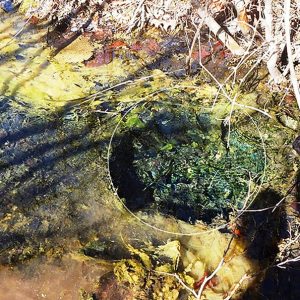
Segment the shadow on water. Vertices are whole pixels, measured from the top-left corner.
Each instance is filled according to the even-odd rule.
[[[120,197],[125,199],[127,207],[131,210],[144,209],[152,209],[166,215],[171,215],[186,222],[193,223],[200,219],[209,225],[218,216],[229,222],[229,214],[233,208],[227,204],[231,198],[231,205],[239,205],[238,198],[244,193],[246,188],[242,183],[237,186],[236,182],[244,175],[240,170],[242,166],[255,174],[260,173],[256,166],[260,159],[259,152],[256,157],[255,164],[248,164],[249,158],[240,149],[251,146],[234,135],[235,143],[240,147],[236,152],[239,157],[239,161],[235,160],[235,155],[230,156],[225,142],[226,138],[226,129],[219,123],[213,124],[209,114],[170,106],[152,103],[149,111],[145,106],[139,117],[142,123],[139,128],[132,128],[122,137],[114,142],[117,146],[113,149],[110,164],[112,180]],[[218,151],[225,154],[216,163],[215,156]]]
[[[77,16],[83,8],[81,5],[77,10],[72,13],[72,16],[67,16],[63,19],[59,21],[61,22],[50,31],[51,22],[44,22],[44,24],[36,25],[25,23],[23,28],[17,31],[18,33],[16,37],[12,34],[13,37],[11,41],[7,42],[0,50],[3,49],[11,43],[16,38],[18,42],[18,46],[17,49],[0,57],[0,65],[4,64],[13,58],[20,60],[24,60],[24,64],[21,70],[15,72],[4,81],[1,88],[1,95],[9,93],[11,96],[15,96],[22,86],[29,81],[33,80],[41,74],[50,64],[49,58],[46,52],[47,47],[43,46],[43,41],[56,47],[51,56],[53,57],[77,39],[89,25],[95,13],[95,11],[91,13],[85,23],[80,26],[77,31],[67,38],[62,38],[62,30],[67,27],[71,19]],[[48,28],[48,33],[31,40],[22,41],[22,34],[24,33],[28,34],[32,33],[33,35],[39,30]],[[35,67],[34,71],[23,79],[9,92],[9,86],[11,81],[18,77],[24,76],[30,67]],[[34,49],[34,53],[30,54],[30,60],[26,55],[26,50],[31,48]],[[38,59],[43,56],[43,60],[37,64],[36,59]],[[8,15],[5,19],[9,18]],[[40,46],[36,49],[37,45]],[[14,24],[10,25],[14,27]]]
[[[182,124],[182,120],[174,120],[167,123],[165,114],[170,115],[162,112],[161,115],[155,117],[147,123],[146,127],[142,129],[135,129],[131,130],[117,140],[115,140],[115,145],[110,160],[110,173],[115,187],[120,198],[125,199],[127,207],[132,211],[145,210],[154,211],[158,210],[165,215],[172,215],[184,221],[192,221],[196,220],[196,214],[193,208],[181,203],[170,202],[166,204],[155,204],[154,193],[154,184],[145,184],[137,173],[136,163],[138,158],[144,160],[143,156],[146,152],[149,157],[157,155],[157,150],[155,150],[155,142],[159,135],[163,138],[171,136],[177,138],[180,136],[184,140],[185,125]],[[169,165],[170,170],[166,170],[159,180],[159,185],[163,186],[171,181],[171,176],[169,171],[172,169],[172,158]],[[140,152],[135,149],[137,141],[141,143],[141,147]],[[147,152],[147,147],[154,148]],[[159,158],[156,163],[159,164]]]
[[[10,230],[0,227],[0,261],[5,262],[14,262],[9,253],[14,249],[19,249],[19,254],[28,245],[38,246],[40,242],[51,237],[58,236],[62,239],[68,236],[80,235],[85,236],[84,232],[89,230],[90,223],[83,219],[75,209],[79,199],[72,199],[73,196],[62,196],[68,190],[76,189],[80,190],[82,184],[92,180],[95,174],[89,173],[88,164],[94,160],[109,141],[94,136],[96,122],[92,120],[79,125],[74,121],[65,121],[65,115],[69,113],[77,102],[73,100],[59,111],[52,114],[48,113],[46,118],[40,117],[29,117],[23,113],[12,108],[9,100],[1,99],[0,104],[1,123],[0,128],[0,195],[1,199],[0,208],[0,219],[4,219]],[[8,54],[1,60],[0,64],[4,63],[11,58],[25,59],[26,50],[31,47],[35,47],[35,42],[46,40],[51,44],[56,43],[56,48],[54,56],[80,36],[82,30],[90,24],[90,17],[80,30],[69,38],[56,39],[61,37],[64,29],[68,24],[68,20],[64,20],[65,24],[53,28],[52,32],[26,44],[20,42],[20,47],[14,52]],[[28,61],[24,61],[24,67],[16,74],[5,81],[1,88],[3,94],[9,91],[9,80],[26,75],[25,79],[20,81],[12,91],[12,96],[16,94],[23,84],[33,80],[43,72],[50,63],[46,60],[37,64],[35,71],[27,76],[24,72],[35,63],[33,58]],[[171,52],[178,51],[171,47],[166,47],[152,62],[145,65],[125,79],[124,81],[137,79],[143,70],[156,68],[171,57]],[[151,201],[151,196],[142,184],[137,183],[129,186],[132,192],[132,204],[137,209],[144,205],[145,198]],[[124,170],[118,178],[128,185],[133,175],[124,165],[119,169]],[[22,38],[22,33],[38,29],[29,23],[19,35],[18,38]],[[122,154],[126,163],[130,163],[130,147]],[[37,48],[33,57],[38,59],[46,48]],[[147,194],[138,202],[136,196],[141,193]],[[126,85],[113,89],[117,91],[122,90]],[[181,47],[180,52],[186,51]],[[83,224],[77,224],[80,220]],[[7,219],[8,215],[11,220]]]
[[[72,121],[64,122],[64,115],[69,112],[70,107],[65,107],[54,115],[44,119],[40,118],[29,119],[24,115],[13,110],[8,101],[2,100],[0,104],[1,123],[0,128],[0,180],[0,218],[4,218],[6,213],[11,213],[15,206],[24,214],[31,217],[19,225],[12,220],[7,224],[12,227],[16,225],[23,228],[9,231],[0,228],[0,260],[7,262],[6,256],[11,249],[16,248],[20,249],[31,242],[38,245],[41,239],[58,235],[62,238],[87,230],[90,225],[84,221],[73,227],[65,224],[66,220],[76,223],[80,220],[74,207],[78,199],[70,200],[60,196],[62,186],[71,189],[81,189],[81,184],[88,181],[95,174],[87,174],[87,165],[96,157],[92,152],[98,153],[109,141],[93,136],[95,126],[93,120],[80,125]],[[259,261],[265,268],[273,263],[278,250],[279,239],[285,238],[286,226],[286,216],[283,208],[278,208],[273,212],[269,210],[260,211],[245,214],[242,220],[243,226],[249,245],[247,252],[248,257]],[[148,207],[153,201],[153,190],[140,181],[132,166],[134,159],[133,145],[132,140],[135,136],[129,136],[115,148],[111,161],[111,172],[120,197],[125,197],[129,208],[135,210]],[[291,263],[285,270],[274,267],[268,269],[257,292],[249,289],[243,299],[300,299],[300,293],[297,281],[300,271],[300,263]],[[266,207],[273,206],[281,200],[281,195],[272,190],[266,190],[259,195],[250,209],[259,210]],[[137,79],[143,68],[153,69],[159,68],[170,55],[172,50],[166,48],[158,58],[129,76],[125,81]],[[71,43],[75,39],[71,38],[61,44],[56,53]],[[41,229],[44,221],[48,221],[48,229]],[[57,214],[54,219],[47,220],[48,216]],[[118,91],[126,87],[124,85],[113,90]],[[41,72],[45,66],[41,66],[37,71]],[[297,187],[299,195],[300,183]]]
[[[58,112],[40,117],[29,116],[17,110],[10,105],[8,99],[0,101],[0,115],[1,119],[0,132],[0,150],[1,154],[0,163],[0,195],[1,199],[0,208],[0,217],[2,221],[7,223],[10,229],[6,231],[5,226],[0,226],[0,260],[4,262],[8,260],[7,251],[14,248],[20,249],[26,245],[33,244],[38,245],[43,239],[53,237],[63,238],[67,236],[75,236],[88,229],[92,225],[83,219],[81,211],[75,210],[79,200],[71,192],[80,191],[82,187],[88,185],[99,172],[98,166],[91,168],[90,164],[97,161],[108,141],[97,135],[97,117],[93,114],[75,121],[64,119],[65,115],[69,113],[70,108],[65,107]],[[81,198],[82,206],[86,199]]]
[[[81,13],[86,9],[86,5],[80,5],[71,13],[60,20],[54,20],[40,24],[30,24],[30,22],[24,24],[24,27],[12,41],[15,42],[14,39],[18,42],[18,48],[11,52],[2,55],[0,61],[0,65],[14,59],[24,61],[21,69],[14,72],[5,79],[0,88],[2,95],[16,96],[24,85],[38,77],[47,69],[51,63],[51,58],[55,57],[59,53],[82,35],[90,24],[94,15],[103,9],[104,1],[103,4],[97,5],[87,15],[85,22],[79,26],[78,30],[74,32],[71,31],[71,21],[77,18],[81,18]],[[184,60],[174,68],[174,60],[172,61],[173,54],[187,53],[187,48],[184,41],[176,37],[166,39],[162,46],[162,50],[155,54],[150,62],[144,64],[137,70],[123,79],[124,83],[138,78],[145,75],[145,70],[163,69],[162,70],[182,76],[185,74],[185,65]],[[35,36],[32,40],[26,36],[32,33],[33,37],[39,30],[43,28],[45,33],[36,38]],[[119,91],[126,87],[126,84],[122,85],[117,83],[117,87],[110,89],[113,91]],[[53,47],[53,51],[49,56],[47,46],[44,42]],[[17,85],[11,87],[11,83],[17,80]],[[27,55],[28,49],[32,49],[33,53]],[[10,16],[6,15],[3,20],[7,20]],[[107,41],[103,40],[104,47]],[[21,17],[15,23],[23,19]],[[23,42],[23,34],[26,39]],[[28,69],[33,69],[29,73]],[[12,28],[15,24],[11,24]],[[179,70],[173,70],[178,68],[179,66]],[[113,86],[116,82],[112,82]],[[48,27],[48,32],[45,31]],[[15,34],[11,33],[12,37]]]
[[[261,192],[257,197],[249,209],[254,211],[243,215],[242,220],[242,227],[244,228],[248,241],[249,245],[247,249],[247,256],[252,259],[258,260],[267,263],[274,260],[275,257],[278,252],[278,243],[281,239],[286,237],[286,230],[287,226],[286,219],[286,214],[282,206],[273,211],[272,209],[264,210],[262,209],[269,207],[273,207],[283,199],[281,195],[270,189],[268,189]]]
[[[128,135],[127,137],[123,138],[120,144],[114,149],[110,162],[110,170],[113,182],[116,187],[118,191],[118,195],[122,198],[125,198],[127,207],[131,210],[144,209],[153,202],[153,192],[151,188],[145,186],[145,184],[141,182],[133,167],[134,156],[133,141],[134,136]]]
[[[269,267],[263,275],[263,277],[258,285],[255,282],[254,287],[250,287],[243,296],[241,300],[296,300],[300,299],[300,288],[299,284],[300,272],[300,261],[296,262],[292,262],[288,264],[283,268],[280,268],[276,266]]]
[[[259,291],[260,295],[258,300],[262,299],[283,300],[296,300],[300,299],[300,288],[299,284],[300,272],[300,262],[294,262],[289,264],[285,268],[273,267],[267,270],[265,277],[262,283]],[[244,299],[250,299],[249,297]]]
[[[287,265],[286,268],[280,268],[276,266],[275,257],[279,251],[278,244],[280,240],[288,237],[287,228],[287,218],[284,206],[279,206],[276,210],[272,211],[272,209],[266,210],[260,210],[266,207],[273,207],[282,199],[281,195],[270,189],[261,192],[249,209],[257,211],[244,214],[241,221],[245,236],[249,244],[246,253],[248,257],[259,262],[261,269],[264,270],[257,279],[253,286],[247,290],[242,299],[247,300],[257,299],[258,300],[278,300],[276,299],[295,300],[300,299],[300,288],[298,282],[300,274],[300,262],[295,262]]]
[[[158,210],[165,215],[172,215],[177,218],[184,221],[195,221],[197,218],[194,209],[187,205],[170,202],[170,203],[162,205],[155,205],[154,190],[151,185],[146,185],[137,174],[134,161],[136,160],[136,151],[134,151],[134,139],[143,140],[143,134],[140,132],[132,132],[127,134],[118,141],[115,141],[117,145],[113,151],[110,160],[110,173],[115,187],[120,198],[125,199],[126,205],[131,211],[146,210],[154,211]],[[168,181],[168,177],[164,179]],[[165,184],[162,181],[161,185]],[[147,141],[144,141],[147,145]]]

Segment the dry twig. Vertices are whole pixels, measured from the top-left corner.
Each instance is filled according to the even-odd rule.
[[[294,92],[298,105],[299,109],[300,107],[300,95],[299,84],[296,75],[294,65],[294,60],[292,51],[291,34],[290,26],[291,18],[290,11],[291,1],[289,0],[285,0],[284,3],[284,15],[285,33],[287,52],[288,60],[288,64],[290,72],[290,79],[292,83]]]

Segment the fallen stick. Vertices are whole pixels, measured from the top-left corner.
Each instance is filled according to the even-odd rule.
[[[233,37],[226,32],[224,30],[214,19],[212,16],[210,16],[206,10],[202,8],[199,8],[198,11],[199,16],[202,18],[203,22],[207,25],[211,32],[213,32],[216,37],[223,43],[226,48],[230,50],[233,55],[236,55],[240,56],[244,54],[245,50],[235,41]]]

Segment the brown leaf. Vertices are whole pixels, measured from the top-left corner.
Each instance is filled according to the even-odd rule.
[[[243,34],[247,34],[250,33],[250,29],[251,29],[249,25],[248,24],[248,16],[245,8],[244,10],[243,10],[238,14],[237,18],[239,22],[238,23],[239,26]]]
[[[143,47],[140,41],[138,41],[134,43],[130,46],[130,50],[133,51],[137,51],[135,52],[141,51]]]
[[[120,40],[117,40],[113,42],[106,48],[109,49],[115,49],[123,47],[128,47],[126,43],[125,42]]]
[[[105,49],[95,55],[95,57],[90,60],[86,61],[85,64],[88,67],[97,67],[108,64],[113,60],[114,55],[113,51],[109,49]]]

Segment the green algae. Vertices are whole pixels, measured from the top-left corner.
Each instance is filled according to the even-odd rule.
[[[106,236],[105,227],[109,225],[116,236],[121,233],[120,227],[113,223],[122,219],[125,227],[128,216],[124,210],[122,215],[116,214],[116,207],[122,210],[122,205],[108,191],[105,145],[96,142],[101,138],[108,141],[120,120],[122,129],[113,144],[129,137],[133,151],[133,159],[130,166],[146,189],[151,191],[153,197],[152,202],[139,209],[150,208],[165,214],[171,214],[180,219],[193,222],[200,219],[210,223],[216,217],[228,220],[228,213],[242,207],[247,196],[258,186],[270,186],[280,192],[287,189],[299,167],[299,161],[292,156],[291,143],[296,133],[288,130],[276,121],[267,119],[249,107],[234,105],[220,93],[218,87],[195,78],[175,79],[159,70],[139,72],[137,79],[123,82],[121,91],[114,90],[114,83],[119,83],[144,66],[141,62],[131,62],[126,68],[121,59],[116,59],[108,65],[95,69],[84,70],[82,61],[90,56],[93,49],[89,46],[86,52],[79,53],[86,41],[81,40],[53,58],[48,49],[34,59],[29,71],[35,75],[13,73],[12,69],[21,70],[25,65],[12,58],[3,68],[3,74],[9,73],[16,80],[9,84],[6,94],[15,93],[33,106],[22,110],[37,115],[42,111],[32,108],[36,106],[52,109],[65,108],[70,99],[79,98],[96,93],[88,103],[94,110],[107,101],[114,109],[114,117],[106,128],[103,116],[84,121],[81,114],[90,116],[91,109],[84,110],[77,101],[74,105],[78,107],[61,116],[64,121],[56,139],[46,134],[38,142],[44,139],[54,144],[67,141],[61,148],[53,150],[66,162],[55,162],[53,173],[50,167],[43,172],[36,172],[31,179],[12,189],[8,196],[17,202],[21,189],[32,183],[38,186],[46,186],[52,182],[57,188],[48,190],[34,199],[27,207],[10,206],[0,223],[2,237],[6,237],[9,231],[13,232],[1,257],[7,256],[10,264],[44,255],[58,259],[65,250],[58,247],[64,239],[69,240],[71,235],[78,235],[83,244],[88,241],[81,251],[87,255],[112,258],[117,250],[101,240],[91,241],[94,232],[101,237]],[[171,262],[157,266],[148,260],[151,255],[143,249],[129,247],[133,259],[119,261],[115,266],[115,273],[120,281],[142,289],[147,288],[153,292],[153,299],[178,299],[178,290],[183,289],[173,277],[160,278],[159,272],[177,272],[178,255],[171,256]],[[224,252],[223,247],[210,248],[214,242],[221,239],[221,234],[210,239],[206,237],[197,241],[203,247],[185,241],[185,245],[199,257],[193,258],[181,278],[190,286],[204,274],[205,268],[214,269]],[[240,257],[233,263],[226,265],[222,292],[226,292],[238,282],[245,271],[254,269],[245,257]],[[241,104],[257,108],[258,93],[244,91],[226,86],[226,92]],[[40,159],[40,152],[35,152],[29,165],[21,164],[13,169],[5,168],[4,184],[12,182],[33,169],[30,164],[36,164],[35,159]],[[64,139],[74,133],[78,133],[86,126],[99,129],[84,132],[75,140]],[[23,151],[27,146],[30,151],[36,139],[14,145]],[[13,42],[5,48],[5,55],[9,56],[20,47]],[[75,174],[75,181],[55,180],[58,172],[68,178],[69,174]],[[159,246],[161,251],[156,252],[153,260],[160,261],[164,246]],[[132,238],[142,238],[132,229],[125,233]],[[98,92],[95,88],[95,81],[108,92]],[[141,105],[131,113],[126,112],[140,101]],[[214,263],[210,261],[214,255],[212,249],[219,251]],[[81,149],[73,158],[67,156],[76,149]],[[50,65],[41,70],[40,66],[49,59]],[[89,152],[86,146],[95,143],[95,148]],[[230,115],[231,129],[224,121]],[[160,224],[165,230],[167,222],[164,218]],[[22,121],[24,126],[34,121],[30,119]],[[104,201],[102,196],[106,192],[110,196]],[[292,130],[296,130],[295,122],[292,118]],[[120,253],[125,256],[125,252],[119,244]],[[35,225],[35,216],[42,222]],[[104,213],[111,214],[111,218],[103,217]],[[148,271],[155,266],[157,273]],[[42,153],[42,160],[47,160],[46,154]],[[18,243],[8,244],[20,237]],[[144,276],[151,276],[150,280],[144,281]],[[273,95],[264,95],[268,101]],[[48,242],[48,236],[57,236]],[[11,142],[5,146],[12,150]],[[241,272],[236,271],[237,266],[241,267]],[[125,196],[124,202],[130,207]],[[172,253],[177,253],[173,246]]]
[[[150,207],[155,208],[174,215],[185,220],[192,220],[201,219],[209,222],[218,215],[226,216],[233,209],[241,209],[249,191],[249,180],[257,185],[262,184],[265,167],[265,155],[261,139],[257,137],[251,137],[234,127],[230,129],[222,122],[216,119],[214,114],[204,110],[198,111],[188,107],[174,106],[162,103],[158,104],[152,103],[142,109],[139,113],[135,112],[128,115],[124,123],[130,132],[125,135],[123,148],[132,147],[133,157],[131,168],[137,176],[134,180],[139,180],[144,187],[144,191],[149,191],[152,195],[153,199]],[[128,145],[129,139],[133,145]],[[124,191],[122,196],[126,198]],[[135,122],[136,127],[132,126]]]
[[[82,252],[97,258],[111,258],[118,252],[119,258],[128,253],[122,249],[122,242],[114,238],[115,248],[103,242],[103,237],[114,231],[114,236],[124,235],[133,239],[147,240],[143,235],[152,236],[156,234],[143,226],[136,232],[136,222],[130,221],[128,215],[123,209],[120,215],[117,208],[121,207],[110,190],[106,171],[106,146],[119,121],[120,129],[113,141],[113,148],[119,143],[131,137],[134,155],[132,165],[139,179],[144,181],[146,187],[153,189],[154,201],[151,206],[163,213],[173,214],[176,206],[186,205],[187,221],[191,220],[193,215],[208,222],[218,215],[226,219],[226,210],[234,210],[240,207],[248,190],[249,178],[253,185],[272,185],[279,189],[288,187],[282,175],[290,176],[296,161],[286,161],[291,149],[286,146],[293,138],[294,133],[290,130],[282,134],[284,127],[258,113],[248,116],[235,112],[232,117],[231,130],[223,123],[226,113],[222,116],[218,113],[216,117],[209,107],[197,107],[198,100],[190,96],[186,91],[163,94],[168,100],[162,101],[159,94],[155,95],[151,101],[145,101],[131,112],[127,110],[134,107],[135,102],[130,103],[118,102],[118,92],[111,93],[109,105],[117,112],[114,118],[107,118],[86,109],[85,114],[78,110],[75,118],[68,117],[76,112],[68,111],[59,116],[58,130],[54,132],[49,131],[47,125],[44,133],[39,136],[39,131],[34,131],[32,136],[15,144],[9,142],[6,146],[15,158],[15,150],[35,149],[34,144],[44,143],[46,140],[55,145],[62,141],[68,141],[56,149],[62,158],[51,168],[37,174],[14,189],[17,193],[10,193],[9,198],[17,202],[21,189],[32,183],[41,186],[53,181],[55,188],[36,198],[26,207],[10,209],[0,224],[2,230],[26,236],[26,242],[9,245],[8,249],[4,249],[2,257],[9,255],[11,264],[38,256],[45,255],[58,258],[62,256],[66,248],[57,246],[63,244],[62,238],[69,242],[70,235],[78,235],[83,245]],[[142,291],[153,291],[150,299],[176,299],[181,288],[175,277],[161,276],[159,272],[179,272],[182,279],[191,286],[202,276],[205,268],[214,269],[226,246],[214,245],[214,251],[219,251],[216,257],[207,252],[215,241],[220,241],[223,235],[219,231],[217,236],[199,238],[196,246],[190,241],[185,240],[182,244],[199,256],[186,263],[187,271],[177,270],[178,259],[175,255],[167,262],[156,264],[167,251],[161,248],[152,256],[153,252],[140,247],[131,248],[131,259],[121,260],[115,271],[122,283],[130,283],[135,290]],[[216,292],[209,289],[204,292],[213,297],[222,294],[239,281],[244,272],[253,270],[252,262],[240,254],[246,249],[240,246],[233,250],[240,255],[224,267],[224,280]],[[17,124],[12,123],[4,118],[12,114],[13,107],[7,115],[3,113],[3,124],[16,129],[12,134],[18,133],[17,126],[36,125],[37,129],[43,123],[41,118],[31,117],[17,119]],[[12,182],[8,172],[22,175],[33,167],[21,165],[14,168],[6,167],[7,175],[6,182]],[[260,136],[264,136],[264,142],[268,155],[266,176],[262,178],[264,170],[264,150]],[[163,229],[167,229],[167,218],[162,218],[160,222],[150,216],[154,223]],[[32,218],[38,216],[44,222],[30,228]],[[56,184],[55,179],[58,173],[68,178],[73,177],[71,181],[63,179]],[[45,160],[52,153],[47,151],[38,156]],[[260,130],[259,133],[250,118],[255,118]],[[92,237],[95,231],[100,238],[96,243]],[[78,155],[68,156],[75,150],[79,148]],[[200,191],[209,190],[199,198]],[[48,233],[57,237],[53,239],[47,237]],[[145,275],[151,278],[145,282],[143,279]],[[175,214],[176,217],[184,219],[185,216]],[[87,146],[96,142],[92,149]],[[151,258],[151,267],[146,255]],[[170,230],[177,230],[174,224]],[[73,140],[72,134],[79,135]],[[96,143],[104,139],[106,143]],[[197,226],[188,228],[189,232]],[[147,85],[144,91],[147,95]],[[112,227],[107,231],[106,226]],[[32,155],[39,153],[33,151]],[[209,261],[214,257],[214,262]],[[241,269],[238,273],[237,266]]]
[[[116,263],[115,262],[114,273],[118,281],[129,286],[136,294],[139,299],[146,299],[150,297],[150,299],[177,299],[179,294],[180,287],[175,278],[167,276],[161,276],[167,272],[171,273],[177,270],[180,257],[180,243],[177,241],[170,241],[163,245],[156,247],[152,246],[152,245],[145,250],[137,249],[128,244],[127,246],[132,254],[137,258],[122,260]],[[190,282],[193,282],[192,277]]]

